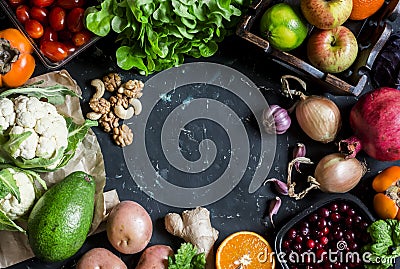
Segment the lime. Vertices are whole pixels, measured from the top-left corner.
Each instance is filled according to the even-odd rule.
[[[308,29],[302,18],[301,18],[291,6],[285,3],[279,3],[272,6],[266,10],[261,19],[260,26],[261,35],[269,41],[272,46],[283,51],[289,51],[296,48],[302,44],[307,35]]]

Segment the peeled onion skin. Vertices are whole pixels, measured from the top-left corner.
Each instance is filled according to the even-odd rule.
[[[345,155],[340,153],[334,153],[326,156],[321,159],[317,165],[314,174],[315,178],[319,184],[319,188],[324,192],[333,193],[344,193],[349,191],[355,187],[360,181],[366,171],[366,168],[364,164],[360,162],[355,158],[347,159]]]
[[[298,123],[303,131],[312,139],[324,143],[328,143],[334,141],[341,126],[341,115],[339,109],[335,103],[326,97],[313,95],[311,96],[306,96],[296,105],[296,116]]]
[[[355,135],[348,139],[340,141],[339,146],[339,150],[347,155],[347,158],[354,158],[359,151],[363,150],[371,157],[380,161],[393,161],[400,160],[400,91],[393,88],[382,87],[374,90],[363,95],[353,107],[350,113],[350,125]]]

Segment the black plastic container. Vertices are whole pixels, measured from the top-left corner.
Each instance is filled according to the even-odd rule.
[[[278,232],[275,241],[275,250],[277,254],[286,253],[282,246],[285,236],[289,230],[304,220],[313,213],[317,212],[321,208],[327,205],[334,203],[341,203],[343,202],[349,205],[370,225],[374,220],[375,222],[375,218],[364,204],[356,197],[350,194],[346,193],[347,194],[330,194],[325,196],[307,208],[302,212],[293,218],[282,227]],[[286,261],[282,259],[287,259],[287,254],[284,258],[282,255],[277,255],[277,259],[280,264],[282,268],[286,269],[290,268]]]

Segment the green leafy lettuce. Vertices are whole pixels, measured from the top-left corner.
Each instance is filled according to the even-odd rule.
[[[206,264],[206,260],[205,255],[204,253],[197,253],[197,248],[190,243],[183,243],[177,251],[177,253],[172,257],[168,257],[168,269],[204,269]]]
[[[376,221],[369,226],[367,231],[370,235],[371,239],[371,243],[363,247],[364,254],[369,254],[365,257],[368,257],[369,263],[365,263],[364,267],[368,269],[384,269],[392,267],[396,258],[400,256],[400,222],[396,220],[386,219],[388,220],[380,220]]]
[[[213,56],[218,49],[217,43],[222,41],[232,31],[243,11],[249,4],[250,0],[103,0],[99,6],[91,6],[86,11],[85,22],[87,29],[100,36],[106,36],[111,30],[118,34],[117,40],[121,46],[116,50],[117,65],[126,71],[136,67],[143,75],[166,69],[183,63],[185,54],[196,58]]]

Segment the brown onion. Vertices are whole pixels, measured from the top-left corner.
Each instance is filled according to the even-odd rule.
[[[287,96],[293,98],[293,95],[299,96],[300,100],[295,107],[295,112],[297,120],[301,128],[311,139],[324,143],[332,142],[336,137],[341,125],[341,115],[339,109],[335,103],[326,97],[313,95],[309,96],[298,90],[289,89],[290,87],[288,79],[294,79],[299,83],[304,90],[306,90],[306,83],[302,80],[294,76],[288,75],[281,76],[282,92]]]
[[[295,112],[298,123],[303,131],[312,139],[324,143],[328,143],[334,141],[341,126],[341,114],[336,104],[328,98],[321,96],[307,96],[303,95],[300,102],[297,104]]]
[[[355,187],[359,182],[365,173],[365,166],[359,161],[356,158],[346,159],[344,154],[337,153],[333,153],[326,156],[321,159],[317,165],[314,174],[315,178],[319,184],[319,188],[324,192],[337,193],[344,193],[349,191]]]
[[[314,177],[310,176],[307,178],[311,185],[299,193],[295,193],[295,188],[296,183],[292,182],[291,175],[292,169],[296,162],[312,164],[310,159],[303,157],[294,158],[289,164],[288,169],[288,176],[287,180],[289,197],[293,197],[297,199],[302,199],[311,189],[319,189],[324,192],[331,193],[344,193],[349,191],[357,185],[367,170],[364,163],[359,162],[356,158],[346,159],[345,155],[340,153],[332,153],[322,158],[317,165],[314,173]]]

